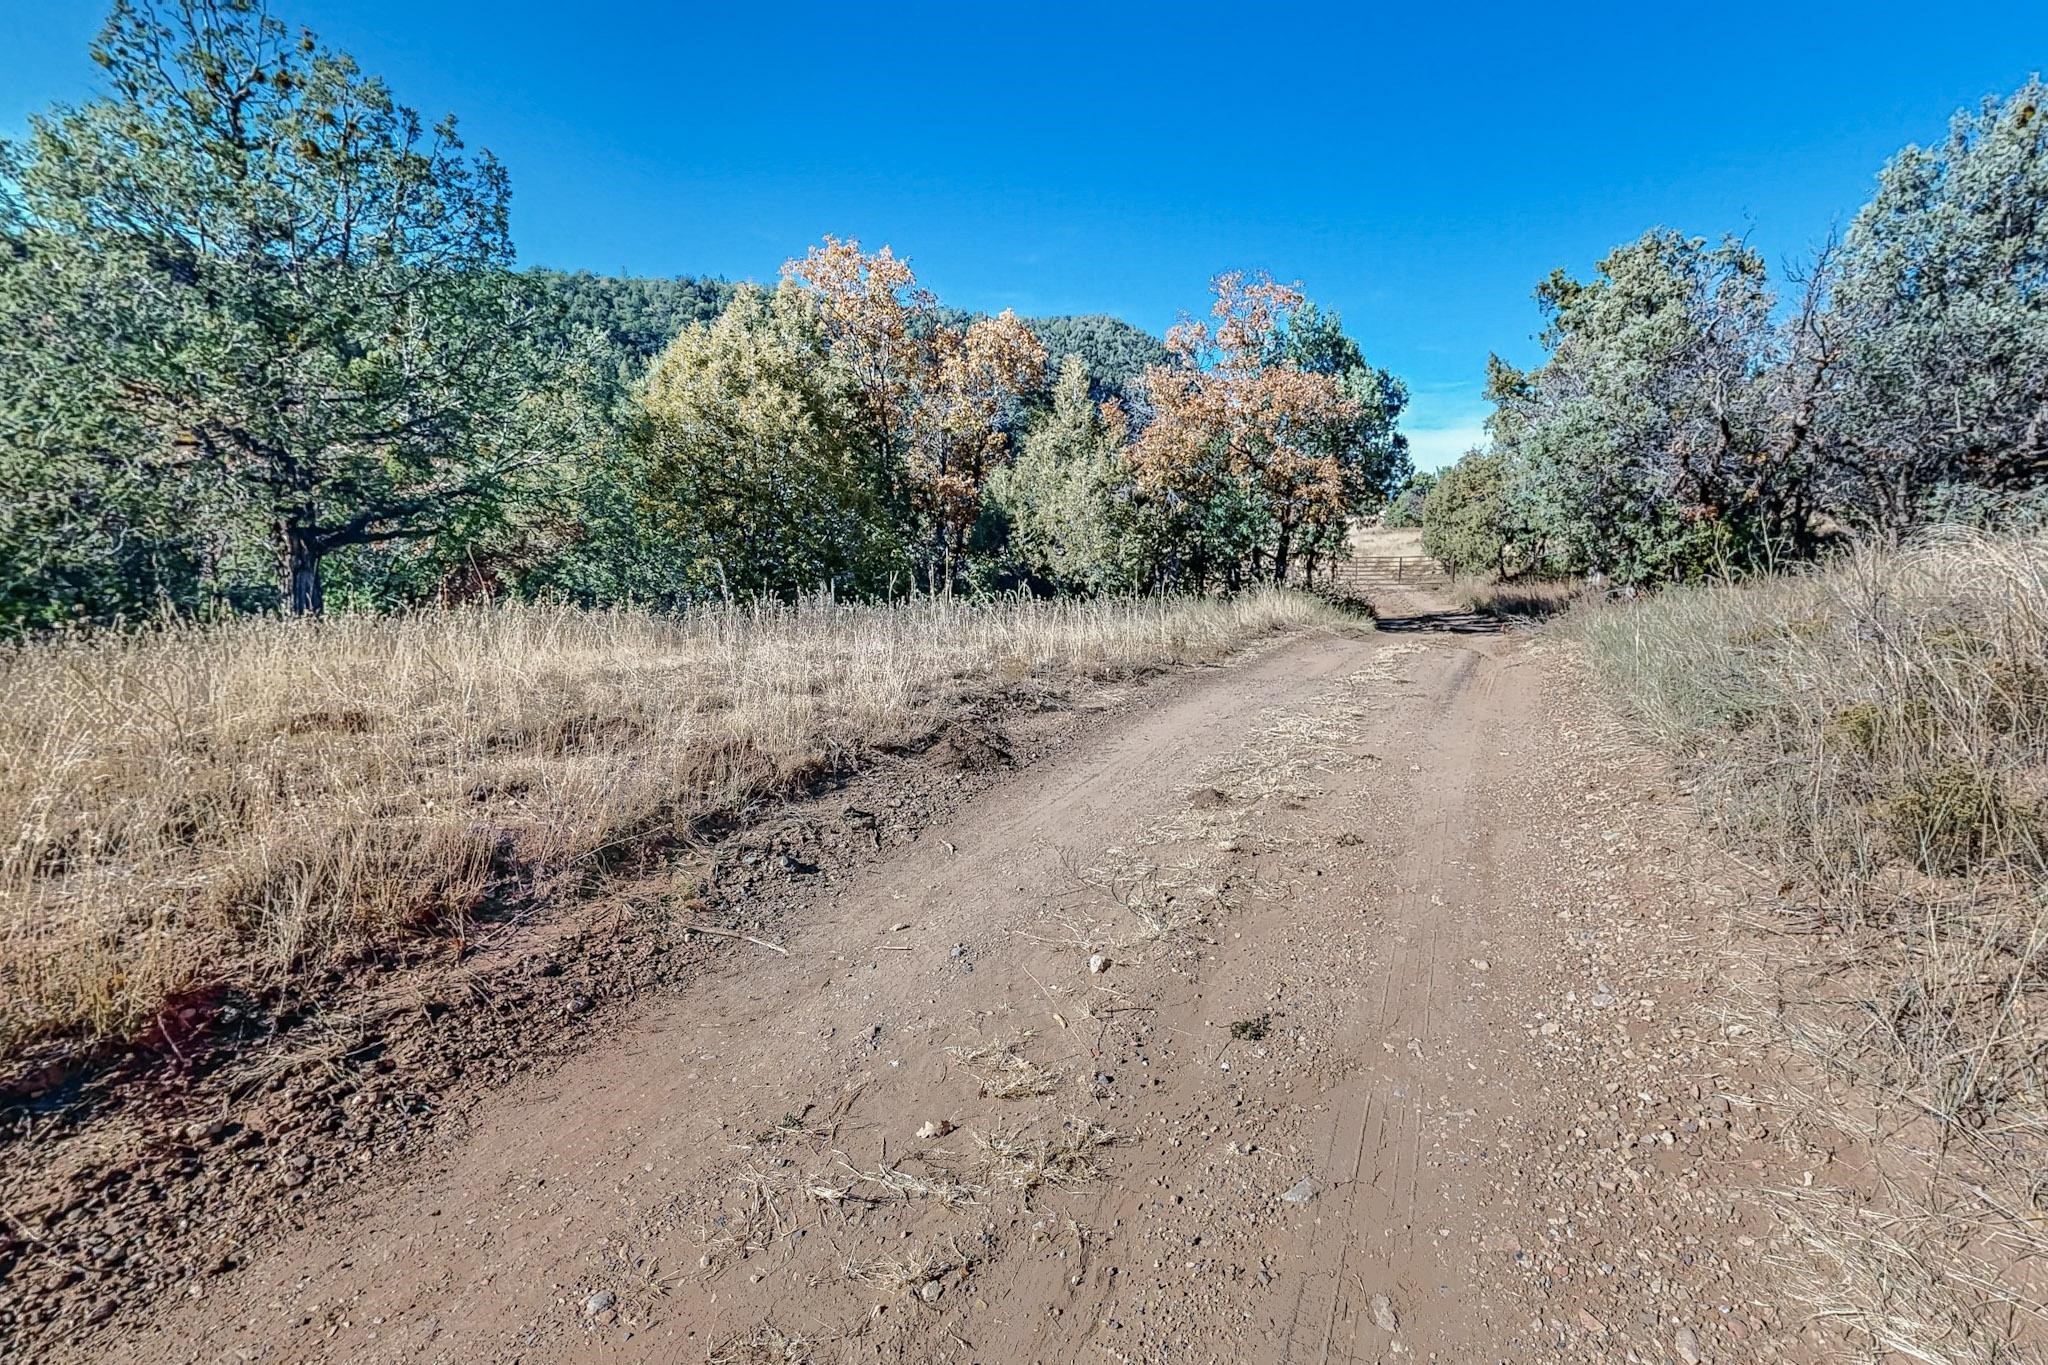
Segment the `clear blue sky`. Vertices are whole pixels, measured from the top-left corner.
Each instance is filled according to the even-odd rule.
[[[1952,111],[2048,67],[2048,4],[1779,3],[1760,7],[1477,5],[1055,5],[687,4],[649,0],[273,0],[279,14],[349,51],[427,116],[456,111],[473,143],[496,151],[513,173],[516,241],[526,262],[605,271],[765,278],[825,232],[896,246],[946,301],[972,309],[1115,313],[1156,331],[1205,304],[1207,278],[1235,266],[1301,279],[1416,395],[1410,430],[1424,465],[1452,457],[1476,435],[1485,353],[1532,358],[1533,284],[1556,265],[1584,274],[1605,249],[1660,223],[1698,234],[1746,232],[1776,266],[1799,255],[1864,200],[1881,162],[1904,142],[1939,138]],[[0,132],[18,132],[29,112],[94,88],[86,47],[105,10],[100,0],[0,0]]]

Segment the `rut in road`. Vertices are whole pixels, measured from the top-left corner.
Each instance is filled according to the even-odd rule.
[[[1300,639],[1163,689],[979,797],[919,840],[819,896],[790,929],[788,958],[735,948],[728,973],[648,1004],[623,1036],[487,1103],[432,1166],[324,1216],[124,1344],[122,1359],[1274,1361],[1621,1359],[1681,1359],[1742,1341],[1740,1359],[1800,1353],[1756,1263],[1744,1200],[1701,1179],[1687,1146],[1606,1161],[1586,1127],[1651,1123],[1646,1106],[1702,1102],[1698,1084],[1631,1101],[1632,1065],[1708,1066],[1687,1040],[1699,993],[1691,942],[1665,918],[1690,873],[1646,871],[1638,836],[1601,828],[1631,770],[1611,755],[1594,765],[1568,677],[1528,636],[1484,632],[1431,598],[1401,604],[1410,630]],[[1620,943],[1640,1010],[1587,1015],[1584,1000],[1620,991]],[[1646,897],[1663,897],[1656,925],[1629,918]]]

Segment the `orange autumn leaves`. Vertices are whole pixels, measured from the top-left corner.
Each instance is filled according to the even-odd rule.
[[[1098,414],[1117,451],[1096,492],[1104,517],[1122,527],[1124,571],[1102,577],[1156,583],[1159,573],[1189,571],[1198,585],[1214,574],[1228,586],[1255,576],[1286,577],[1292,558],[1327,550],[1361,488],[1346,460],[1362,407],[1336,374],[1297,363],[1295,320],[1317,318],[1298,287],[1235,272],[1217,278],[1211,318],[1182,321],[1166,338],[1171,361],[1144,370],[1145,421],[1133,421],[1113,399]],[[813,302],[821,346],[846,396],[849,423],[875,472],[877,496],[909,537],[905,545],[935,585],[955,583],[977,555],[987,555],[985,512],[993,501],[999,529],[1012,514],[989,481],[1013,456],[1012,428],[1045,423],[1046,352],[1028,325],[1011,313],[953,324],[891,249],[865,253],[857,241],[829,238],[783,268],[785,279]]]
[[[1168,332],[1167,343],[1177,363],[1148,370],[1146,380],[1155,418],[1129,452],[1141,485],[1200,501],[1212,495],[1224,480],[1249,480],[1266,499],[1277,530],[1272,566],[1275,577],[1285,577],[1291,552],[1302,528],[1325,526],[1345,515],[1348,499],[1338,435],[1359,418],[1361,409],[1332,375],[1305,370],[1277,354],[1285,326],[1306,300],[1298,286],[1278,284],[1268,276],[1231,272],[1214,280],[1213,323],[1187,319]]]
[[[783,273],[818,296],[828,349],[850,378],[862,427],[888,470],[901,470],[902,485],[885,491],[927,521],[942,581],[950,581],[978,518],[987,477],[1008,458],[1010,440],[1003,421],[1011,401],[1044,385],[1046,354],[1035,333],[1011,311],[956,327],[935,320],[936,298],[916,284],[912,270],[886,246],[876,253],[863,254],[857,241],[828,237],[801,259],[787,262]]]

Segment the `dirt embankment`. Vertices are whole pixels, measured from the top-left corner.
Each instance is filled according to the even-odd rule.
[[[1664,780],[1613,737],[1565,664],[1539,642],[1417,596],[1383,603],[1391,631],[1300,639],[1233,666],[1139,689],[1098,716],[1021,721],[961,744],[977,776],[939,792],[876,783],[801,811],[727,862],[731,926],[777,944],[693,942],[718,970],[665,975],[589,1040],[572,984],[553,988],[544,1011],[516,1001],[498,1046],[567,1054],[469,1104],[418,1117],[417,1161],[390,1180],[370,1161],[344,1165],[352,1197],[301,1197],[291,1153],[265,1168],[263,1198],[292,1200],[299,1227],[260,1231],[168,1291],[145,1323],[119,1304],[97,1328],[76,1317],[40,1350],[115,1359],[1200,1360],[1752,1360],[1817,1358],[1821,1349],[1777,1291],[1758,1189],[1802,1178],[1818,1149],[1773,1132],[1759,1081],[1713,1015],[1729,870],[1699,851]]]

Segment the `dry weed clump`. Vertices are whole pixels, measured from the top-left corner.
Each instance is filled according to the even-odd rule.
[[[845,1278],[879,1289],[906,1294],[956,1271],[964,1273],[972,1271],[977,1259],[960,1248],[957,1237],[949,1235],[942,1241],[901,1254],[889,1254],[876,1257],[849,1256],[841,1269]]]
[[[1020,1048],[1033,1037],[1028,1032],[1018,1040],[991,1045],[952,1047],[947,1049],[979,1082],[981,1097],[1005,1100],[1049,1095],[1055,1092],[1065,1079],[1063,1071],[1032,1062],[1021,1054]]]
[[[829,1343],[831,1337],[814,1337],[799,1333],[787,1332],[772,1324],[763,1324],[751,1330],[729,1334],[713,1343],[706,1353],[706,1365],[810,1365],[819,1347]]]
[[[0,1059],[35,1040],[134,1038],[169,1008],[189,1009],[226,989],[269,990],[309,968],[421,931],[453,932],[541,877],[600,867],[619,850],[689,833],[695,822],[859,761],[877,748],[918,742],[963,703],[1218,657],[1268,631],[1338,623],[1337,613],[1303,595],[1267,590],[1226,599],[919,601],[878,607],[828,601],[715,607],[674,615],[527,605],[65,636],[0,648]]]
[[[1584,598],[1585,589],[1582,581],[1572,578],[1518,578],[1462,585],[1460,596],[1467,610],[1487,613],[1510,620],[1534,620],[1561,614]]]
[[[1120,1143],[1122,1135],[1079,1116],[1068,1120],[1052,1133],[996,1133],[974,1137],[985,1158],[989,1184],[1016,1189],[1026,1198],[1042,1188],[1084,1185],[1101,1177],[1100,1150]]]
[[[2048,538],[1949,532],[1898,552],[1863,551],[1804,575],[1743,586],[1677,590],[1584,619],[1587,649],[1634,715],[1676,751],[1708,807],[1737,844],[1768,859],[1789,877],[1786,925],[1810,931],[1775,1004],[1779,1035],[1855,1086],[1832,1120],[1875,1141],[1888,1178],[1925,1205],[1913,1238],[1876,1238],[1865,1221],[1853,1246],[1810,1217],[1797,1224],[1804,1242],[1831,1245],[1811,1298],[1818,1312],[1853,1324],[1870,1340],[1925,1360],[2023,1359],[2016,1341],[2048,1319],[2048,1018]],[[1891,1248],[1911,1242],[1915,1265],[1890,1264],[1891,1287],[1872,1285]],[[1964,1320],[1979,1326],[1934,1342],[1929,1324]],[[1953,1296],[1945,1309],[1928,1306],[1936,1290]],[[2020,1268],[1987,1275],[1988,1262]],[[1979,1350],[1981,1331],[2001,1344]],[[2009,1257],[2016,1238],[2029,1255]]]

